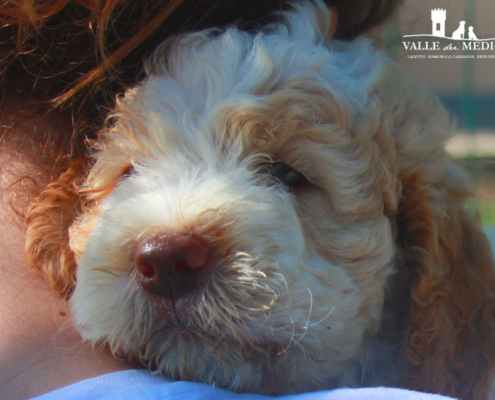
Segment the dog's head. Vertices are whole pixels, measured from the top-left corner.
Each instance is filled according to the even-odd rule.
[[[101,132],[88,173],[84,162],[77,163],[48,188],[28,216],[28,252],[59,292],[66,294],[75,286],[70,302],[82,337],[94,343],[106,344],[116,353],[173,378],[212,383],[239,391],[285,393],[343,385],[392,384],[459,395],[483,392],[494,353],[494,280],[489,246],[461,205],[468,194],[462,173],[450,163],[442,146],[452,130],[448,115],[433,97],[407,80],[392,62],[363,39],[350,43],[327,40],[333,28],[331,12],[320,2],[306,3],[283,15],[283,21],[254,35],[234,29],[186,34],[163,45],[149,62],[147,79],[120,99],[109,128]]]

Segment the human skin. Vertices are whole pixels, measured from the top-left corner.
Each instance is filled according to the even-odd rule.
[[[55,294],[45,281],[35,270],[30,268],[24,253],[24,227],[23,216],[31,200],[47,181],[47,169],[38,164],[44,147],[35,145],[30,141],[29,125],[15,131],[16,141],[9,140],[9,132],[4,131],[14,126],[9,114],[9,121],[5,122],[5,117],[0,117],[0,124],[2,131],[0,146],[0,363],[0,398],[4,400],[24,400],[60,388],[84,379],[111,372],[131,368],[128,364],[116,359],[106,350],[94,350],[82,341],[70,322],[70,312],[65,301]],[[38,121],[32,124],[33,131],[54,129],[55,122]],[[18,140],[20,135],[27,135],[23,140]]]

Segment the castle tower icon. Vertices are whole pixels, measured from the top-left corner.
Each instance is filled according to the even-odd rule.
[[[446,10],[444,9],[432,9],[431,11],[432,27],[432,35],[435,36],[445,37],[445,28],[446,14]]]

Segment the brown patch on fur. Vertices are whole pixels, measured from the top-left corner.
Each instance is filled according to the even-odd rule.
[[[452,186],[447,178],[435,184],[425,183],[421,172],[416,172],[405,178],[402,204],[399,211],[399,241],[407,263],[400,267],[409,270],[400,272],[411,276],[413,281],[411,289],[411,316],[406,333],[403,353],[405,368],[400,384],[404,387],[467,399],[486,400],[495,357],[495,288],[494,263],[489,243],[477,224],[463,207],[462,202],[470,193]]]
[[[28,211],[27,215],[26,248],[28,259],[31,265],[41,271],[47,279],[53,289],[62,296],[68,297],[73,289],[75,282],[75,272],[76,266],[74,255],[69,247],[69,228],[72,224],[77,214],[81,212],[82,201],[79,195],[79,189],[87,164],[86,160],[75,160],[67,171],[60,176],[58,180],[50,184],[47,188],[33,204]]]

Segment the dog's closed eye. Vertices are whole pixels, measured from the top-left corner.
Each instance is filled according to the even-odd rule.
[[[305,176],[301,173],[295,169],[288,165],[280,162],[274,162],[266,167],[270,175],[283,185],[289,189],[296,189],[302,186],[308,182]]]
[[[123,170],[121,174],[120,179],[125,179],[131,176],[134,172],[134,166],[131,164],[130,164]]]

